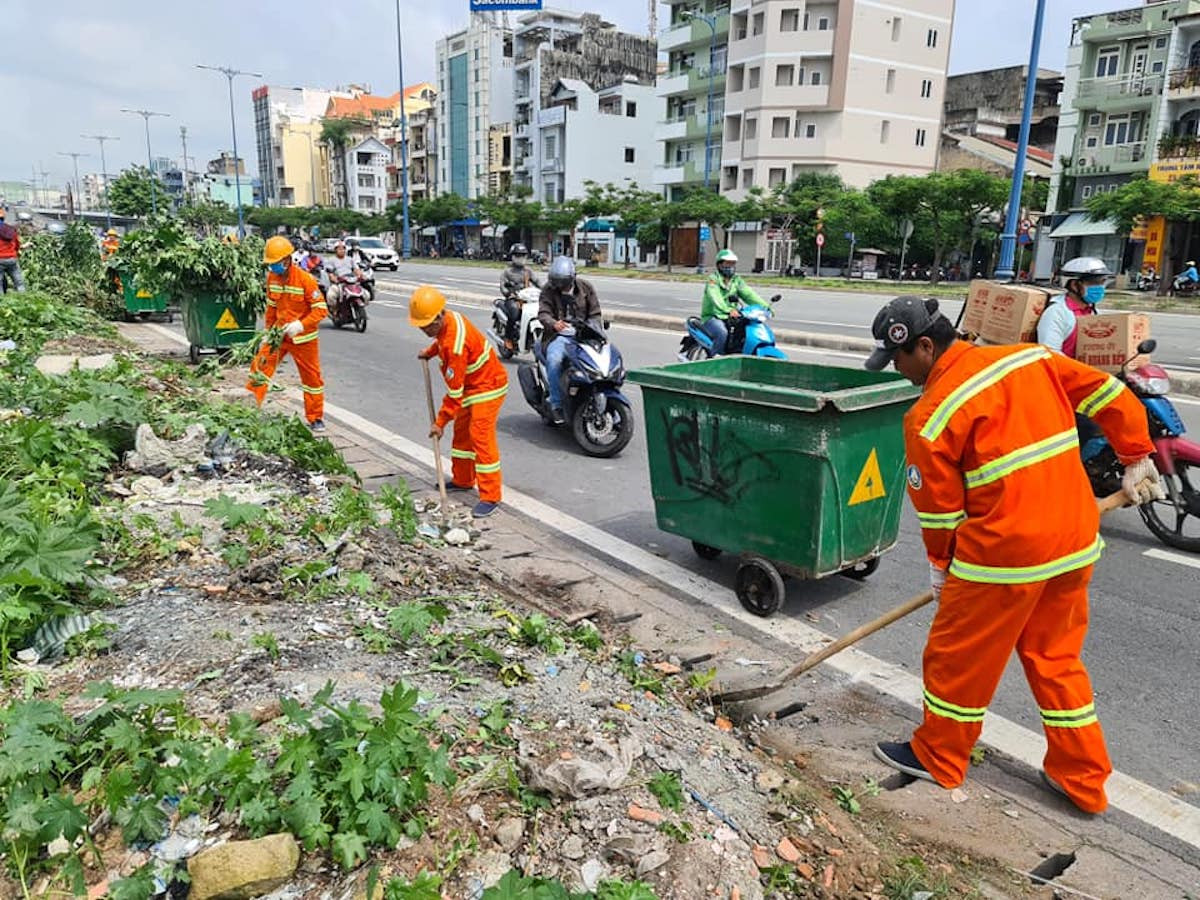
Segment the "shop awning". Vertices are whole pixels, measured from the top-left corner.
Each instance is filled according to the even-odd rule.
[[[1076,237],[1107,235],[1116,234],[1116,224],[1110,220],[1090,220],[1087,213],[1079,212],[1072,213],[1050,233],[1050,238],[1054,240]]]

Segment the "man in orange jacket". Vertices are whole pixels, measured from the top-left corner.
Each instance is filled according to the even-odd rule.
[[[318,324],[328,313],[327,306],[316,279],[291,263],[292,245],[286,238],[277,235],[268,239],[264,249],[264,262],[268,267],[265,324],[268,329],[280,325],[284,334],[282,344],[274,350],[265,341],[251,365],[251,375],[247,388],[261,405],[267,393],[271,377],[284,356],[291,355],[295,361],[301,379],[306,419],[314,432],[324,431],[323,412],[324,388],[319,359],[318,338]]]
[[[1088,620],[1087,587],[1102,548],[1097,507],[1080,460],[1074,412],[1084,414],[1100,425],[1126,468],[1122,486],[1133,503],[1164,497],[1153,460],[1145,410],[1117,378],[1036,345],[978,347],[958,340],[951,322],[937,312],[937,301],[908,296],[896,298],[877,314],[873,327],[877,348],[865,365],[875,371],[893,362],[897,371],[924,390],[904,420],[909,495],[918,514],[938,607],[923,655],[924,719],[909,742],[877,744],[876,755],[887,765],[951,789],[963,781],[986,709],[1015,647],[1039,707],[1048,744],[1042,775],[1047,784],[1088,813],[1106,809],[1105,782],[1111,770],[1088,675],[1080,657]]]
[[[501,501],[500,457],[496,434],[497,419],[507,390],[507,374],[486,337],[460,313],[446,310],[446,298],[434,287],[423,285],[415,290],[410,301],[410,323],[435,341],[418,355],[422,359],[439,358],[447,390],[429,435],[441,437],[447,424],[453,422],[451,490],[470,490],[478,482],[479,500],[472,512],[475,518],[491,516]]]

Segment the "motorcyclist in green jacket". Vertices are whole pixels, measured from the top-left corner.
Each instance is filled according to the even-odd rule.
[[[703,297],[701,315],[703,331],[713,340],[713,355],[725,355],[729,329],[727,320],[740,317],[739,304],[766,305],[761,297],[735,271],[738,258],[730,249],[722,249],[716,256],[715,267],[706,284]]]

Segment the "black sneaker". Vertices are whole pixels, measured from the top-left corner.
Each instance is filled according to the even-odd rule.
[[[326,427],[322,419],[316,419],[308,425],[313,433],[321,433],[325,431]]]
[[[912,777],[936,783],[933,777],[920,762],[912,750],[910,742],[879,742],[874,749],[874,754],[880,761],[889,766]]]
[[[460,485],[451,481],[446,484],[446,489],[448,493],[459,492],[465,492],[473,490],[473,486]]]
[[[485,518],[494,513],[499,506],[499,503],[480,500],[471,511],[474,518]]]
[[[564,411],[561,407],[555,407],[552,411],[552,421],[554,425],[564,425],[566,421]]]

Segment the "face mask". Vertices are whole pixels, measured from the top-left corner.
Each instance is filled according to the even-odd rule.
[[[1093,305],[1098,304],[1104,297],[1106,293],[1106,286],[1102,284],[1090,285],[1086,287],[1083,294],[1083,298],[1086,303]]]
[[[719,266],[718,271],[722,276],[727,278],[732,276],[735,271],[734,267],[728,266]]]
[[[282,260],[268,265],[268,270],[274,274],[282,276],[286,270],[286,265]]]

